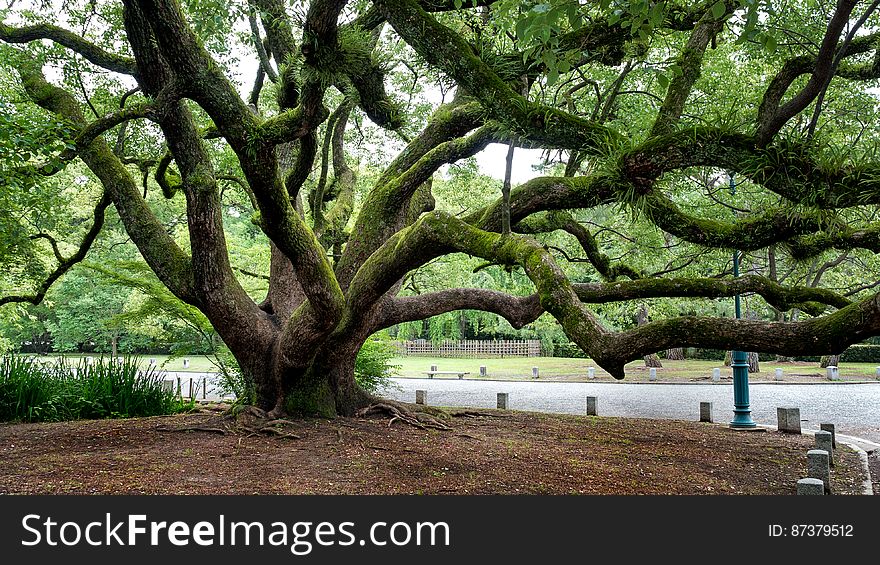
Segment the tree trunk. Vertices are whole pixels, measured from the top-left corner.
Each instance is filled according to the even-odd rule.
[[[684,348],[672,348],[666,350],[666,358],[670,360],[685,360],[685,355]]]
[[[747,355],[747,362],[749,367],[748,372],[751,373],[759,373],[760,371],[759,358],[758,353],[753,352],[749,352]],[[732,363],[732,351],[728,350],[725,355],[724,365],[729,367]]]
[[[747,355],[747,361],[749,366],[748,373],[760,373],[759,358],[758,353],[754,352],[749,352]]]
[[[637,314],[637,325],[640,326],[647,324],[648,320],[648,310],[647,305],[643,303],[639,307]],[[644,357],[644,362],[646,367],[651,368],[661,368],[662,364],[659,358],[656,354],[650,354],[645,356]]]
[[[840,359],[840,355],[830,355],[826,356],[822,356],[820,359],[820,368],[826,368],[830,366],[839,366]]]

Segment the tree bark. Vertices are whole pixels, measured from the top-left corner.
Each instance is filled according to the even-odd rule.
[[[840,355],[828,355],[824,356],[821,356],[820,361],[820,368],[826,368],[830,366],[839,366],[840,359]]]
[[[657,354],[644,355],[644,362],[646,367],[651,368],[662,368],[662,363]],[[637,314],[637,326],[644,326],[648,321],[648,309],[646,304],[642,303],[639,307]]]
[[[684,348],[672,348],[666,350],[666,358],[670,360],[685,360],[685,355]]]

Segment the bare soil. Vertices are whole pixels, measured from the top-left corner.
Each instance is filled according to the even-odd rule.
[[[26,494],[516,494],[794,494],[796,480],[807,475],[806,451],[813,445],[812,437],[787,435],[776,432],[737,432],[718,425],[679,421],[572,416],[484,410],[480,415],[451,418],[449,431],[416,428],[380,417],[298,420],[286,429],[300,438],[204,431],[172,432],[160,430],[197,425],[216,417],[216,411],[141,419],[0,425],[0,493]],[[843,445],[837,450],[831,485],[835,494],[860,494],[863,477],[858,456]]]

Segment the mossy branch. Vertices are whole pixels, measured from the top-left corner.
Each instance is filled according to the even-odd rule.
[[[92,63],[107,70],[129,75],[136,75],[137,71],[134,59],[109,52],[89,42],[71,31],[52,25],[40,24],[18,28],[0,23],[0,40],[10,43],[27,43],[43,39],[48,39],[77,53]]]

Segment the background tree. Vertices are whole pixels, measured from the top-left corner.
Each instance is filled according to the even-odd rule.
[[[872,275],[853,280],[843,264],[829,269],[831,288],[797,282],[804,266],[844,251],[871,263],[880,246],[876,103],[870,91],[880,75],[876,5],[854,0],[760,3],[755,0],[623,2],[406,0],[285,2],[281,0],[139,0],[71,2],[54,11],[48,3],[16,3],[2,13],[2,80],[16,86],[4,91],[0,132],[4,207],[0,259],[10,266],[1,304],[41,303],[49,289],[115,226],[130,241],[158,280],[178,300],[204,314],[255,386],[258,402],[272,413],[350,414],[374,400],[355,380],[355,359],[363,343],[376,331],[463,310],[497,313],[516,329],[549,315],[570,340],[618,379],[626,362],[671,348],[698,347],[800,355],[832,354],[880,332],[880,302]],[[434,177],[442,167],[474,156],[490,143],[547,152],[543,175],[456,211],[451,200],[477,187],[465,186],[444,203],[434,191]],[[779,313],[803,312],[799,321],[733,320],[711,311],[704,301],[738,294],[754,294]],[[453,286],[467,277],[447,277],[428,291],[413,286],[421,269],[450,258],[488,277],[483,289]],[[729,257],[735,248],[756,265],[740,278],[730,278]],[[634,327],[631,314],[635,303],[650,303],[654,321]],[[244,60],[252,62],[256,79],[245,87],[239,73]],[[263,252],[234,244],[249,229]],[[773,247],[777,279],[761,271]],[[735,197],[723,185],[729,173],[740,179]],[[782,285],[779,264],[792,272]]]

